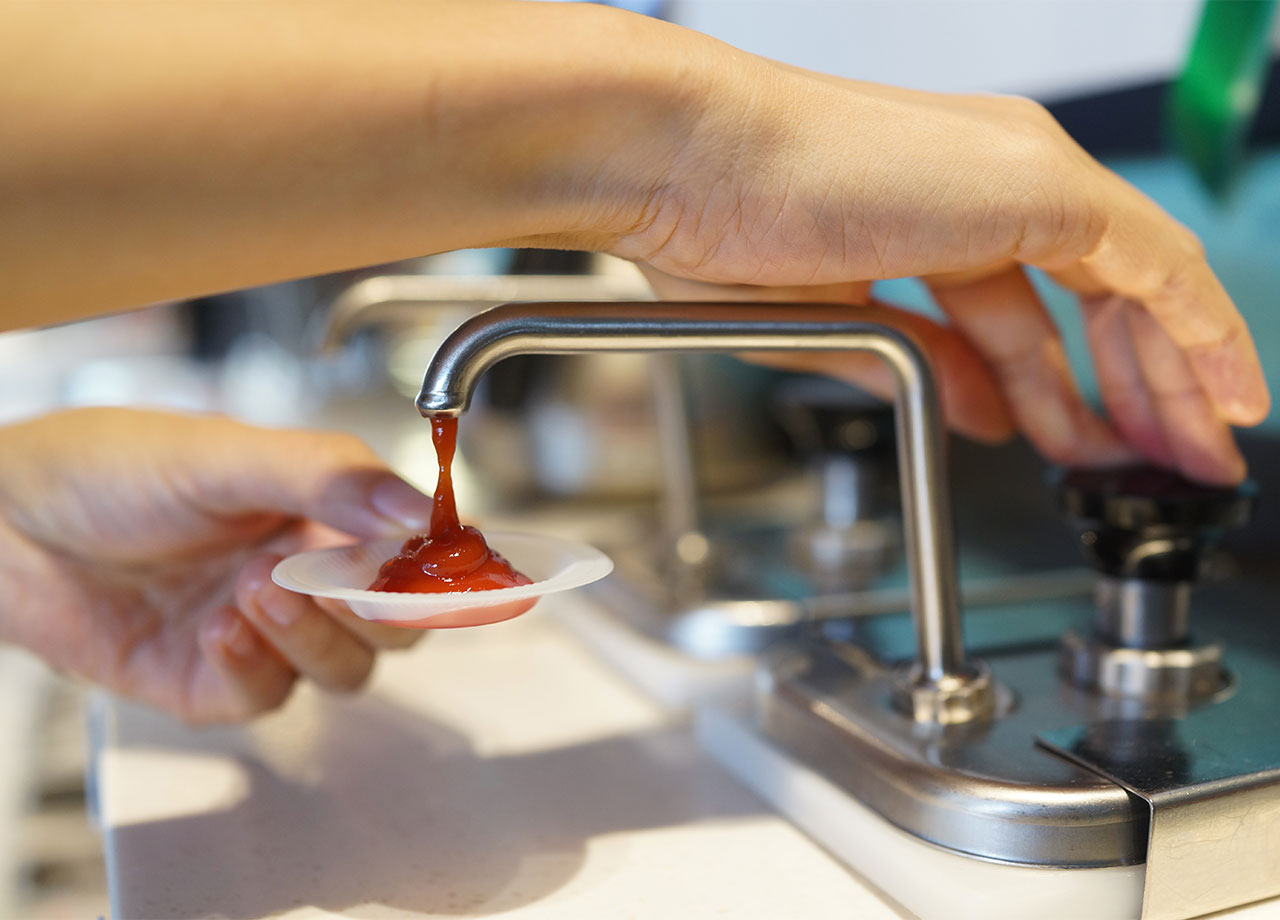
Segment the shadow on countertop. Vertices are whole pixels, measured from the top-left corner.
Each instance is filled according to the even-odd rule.
[[[310,905],[361,919],[393,915],[400,911],[450,915],[499,913],[542,899],[566,884],[580,871],[590,839],[615,832],[764,813],[764,806],[698,755],[686,729],[664,729],[517,756],[483,757],[471,752],[462,737],[425,717],[374,698],[326,703],[322,734],[307,753],[314,759],[304,778],[291,777],[253,757],[236,758],[246,777],[247,795],[229,810],[114,827],[111,832],[118,865],[165,880],[164,888],[138,878],[119,878],[121,916],[187,918],[259,918]],[[209,750],[193,739],[192,750]]]

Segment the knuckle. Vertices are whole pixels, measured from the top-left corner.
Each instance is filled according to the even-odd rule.
[[[296,674],[289,674],[286,678],[276,681],[253,696],[245,698],[244,709],[239,721],[246,721],[254,717],[279,708],[287,701],[291,694],[296,681]]]
[[[326,623],[322,635],[318,637],[311,657],[315,664],[309,671],[316,681],[327,689],[339,692],[352,692],[360,688],[368,679],[374,664],[374,651],[352,636],[332,620]]]
[[[1168,303],[1185,301],[1190,295],[1193,284],[1193,270],[1194,258],[1184,255],[1166,266],[1161,270],[1150,273],[1146,288],[1149,307],[1157,318],[1172,319],[1167,307]]]
[[[410,648],[423,638],[426,630],[392,627],[386,627],[379,630],[374,639],[379,648],[390,650],[402,650]]]
[[[1015,132],[1016,138],[1010,148],[1019,168],[1026,170],[1027,177],[1040,181],[1063,170],[1068,163],[1061,138],[1052,132],[1044,130],[1038,126],[1027,126],[1023,125]]]
[[[1184,262],[1200,262],[1206,259],[1204,244],[1195,233],[1180,225],[1177,243],[1178,250]]]
[[[347,667],[342,670],[326,683],[326,688],[341,693],[353,693],[363,688],[368,682],[372,674],[374,666],[373,655],[368,655],[358,662],[353,662]]]
[[[1065,159],[1065,154],[1071,147],[1069,137],[1045,107],[1036,101],[1021,97],[1011,97],[1005,101],[1006,125],[1014,143],[1010,145],[1014,155],[1026,165],[1043,167],[1043,165],[1057,163]]]
[[[1056,122],[1045,106],[1033,99],[1023,96],[1010,96],[1005,98],[1006,110],[1015,116],[1031,122],[1042,124],[1051,124],[1056,126]]]
[[[1166,317],[1168,303],[1184,301],[1190,297],[1206,264],[1206,257],[1203,245],[1196,235],[1178,224],[1172,231],[1172,237],[1165,240],[1163,246],[1153,248],[1154,257],[1132,270],[1134,297],[1141,302],[1157,317]]]

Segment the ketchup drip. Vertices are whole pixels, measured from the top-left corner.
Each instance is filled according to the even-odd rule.
[[[395,592],[431,593],[479,591],[529,584],[532,580],[513,569],[507,560],[488,546],[482,534],[474,527],[462,525],[458,519],[451,470],[455,450],[458,423],[456,418],[432,418],[432,436],[439,463],[439,477],[435,491],[429,533],[412,536],[402,546],[399,554],[383,564],[369,590]]]

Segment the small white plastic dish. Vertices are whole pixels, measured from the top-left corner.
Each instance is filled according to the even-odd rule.
[[[404,540],[396,539],[304,552],[287,557],[274,568],[272,578],[277,585],[299,593],[342,600],[359,616],[367,620],[408,628],[448,628],[484,625],[510,619],[529,610],[544,595],[583,586],[606,576],[614,567],[611,559],[593,546],[545,535],[497,532],[484,535],[491,548],[505,557],[515,569],[533,580],[531,584],[482,591],[437,593],[384,592],[367,590],[384,562],[397,554]]]

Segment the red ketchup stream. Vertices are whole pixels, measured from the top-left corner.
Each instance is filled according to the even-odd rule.
[[[432,418],[432,436],[439,464],[439,477],[435,491],[429,533],[412,536],[402,545],[400,553],[383,564],[369,590],[393,592],[432,593],[481,591],[530,584],[531,579],[515,570],[505,558],[492,550],[476,527],[461,525],[457,514],[451,470],[455,450],[458,422],[456,418]]]

